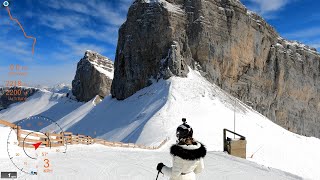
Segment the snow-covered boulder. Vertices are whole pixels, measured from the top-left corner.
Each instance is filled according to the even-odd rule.
[[[80,101],[89,101],[97,95],[104,97],[110,94],[110,90],[113,77],[113,73],[114,69],[113,66],[113,62],[109,59],[95,52],[87,50],[84,56],[79,62],[77,66],[76,76],[72,82],[72,92],[75,97]]]

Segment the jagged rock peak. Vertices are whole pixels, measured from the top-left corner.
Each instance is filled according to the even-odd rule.
[[[100,71],[106,75],[111,79],[113,79],[114,68],[112,60],[99,54],[99,53],[89,50],[88,49],[85,53],[84,58],[81,60],[87,61],[87,60],[99,71]]]
[[[84,55],[84,57],[78,62],[77,69],[75,77],[72,83],[72,92],[75,97],[80,101],[84,101],[86,102],[90,100],[98,95],[102,98],[110,94],[111,85],[113,77],[114,70],[112,61],[106,57],[103,56],[98,53],[93,51],[87,50]]]

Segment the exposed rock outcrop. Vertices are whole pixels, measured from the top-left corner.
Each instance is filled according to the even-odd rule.
[[[86,51],[84,57],[78,62],[76,74],[74,79],[72,82],[72,92],[75,97],[80,101],[84,101],[86,102],[92,99],[98,95],[101,97],[104,97],[110,94],[111,85],[113,77],[113,62],[107,58],[95,52],[91,51]]]
[[[237,0],[136,0],[130,8],[127,20],[120,28],[115,64],[115,76],[111,90],[113,97],[121,100],[128,97],[137,91],[149,85],[149,78],[168,78],[173,75],[185,77],[188,72],[188,66],[199,69],[204,76],[211,81],[249,105],[281,126],[293,132],[309,136],[320,137],[320,55],[313,48],[294,42],[290,42],[281,38],[276,31],[259,16],[249,11]]]

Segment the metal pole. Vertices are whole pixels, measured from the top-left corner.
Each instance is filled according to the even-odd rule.
[[[156,180],[158,180],[158,179],[160,172],[159,170],[156,178]]]

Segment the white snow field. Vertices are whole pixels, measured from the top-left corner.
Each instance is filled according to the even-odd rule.
[[[82,105],[84,104],[65,97],[65,94],[51,92],[46,90],[40,90],[30,97],[23,103],[17,103],[13,104],[7,109],[0,111],[0,118],[13,123],[31,116],[40,114],[47,117],[55,120],[62,118]]]
[[[105,139],[111,141],[120,141],[155,146],[159,145],[165,138],[170,137],[170,142],[166,144],[157,152],[148,152],[156,154],[154,158],[158,158],[169,163],[170,159],[168,153],[170,145],[175,142],[175,129],[181,122],[181,118],[185,117],[194,130],[194,137],[205,144],[209,151],[221,151],[219,152],[211,152],[206,160],[208,164],[213,163],[209,159],[220,159],[216,166],[208,166],[206,172],[210,174],[201,179],[215,179],[210,177],[229,178],[219,173],[215,174],[217,168],[221,167],[223,172],[238,173],[251,171],[236,163],[242,163],[253,167],[258,174],[259,178],[243,178],[247,179],[261,179],[265,176],[259,172],[263,169],[274,168],[300,176],[306,179],[320,180],[319,164],[320,160],[320,140],[297,135],[282,128],[244,104],[236,100],[236,132],[247,137],[247,160],[242,160],[225,155],[221,152],[223,148],[223,128],[233,130],[234,124],[234,99],[215,85],[210,83],[196,71],[191,70],[187,78],[172,77],[168,80],[161,80],[146,88],[139,91],[132,96],[123,101],[118,101],[109,97],[105,98],[101,103],[91,109],[87,107],[85,112],[75,110],[69,114],[70,118],[66,116],[56,119],[65,131],[82,134]],[[97,146],[79,148],[79,153],[84,153],[80,158],[85,159],[94,156],[98,159],[104,160],[94,151],[103,151],[110,152],[104,147],[89,150]],[[146,164],[150,172],[154,173],[153,169],[158,160],[152,165]],[[224,160],[225,166],[240,167],[235,169],[223,167]],[[282,175],[276,178],[266,177],[266,179],[281,179]],[[67,154],[72,155],[72,148],[77,148],[73,146]],[[260,167],[252,162],[259,164],[267,168]],[[138,150],[135,153],[147,153]],[[146,156],[141,154],[139,160]],[[92,154],[84,154],[88,150]],[[13,107],[5,111],[10,112]],[[239,179],[235,175],[232,179]],[[111,157],[117,155],[110,153]],[[107,171],[103,173],[115,173]],[[136,164],[129,159],[130,163]],[[274,172],[265,171],[269,174]],[[3,112],[1,110],[0,119]],[[77,161],[77,165],[82,163]],[[77,167],[72,169],[76,171]]]
[[[40,173],[36,176],[28,175],[19,171],[8,158],[6,150],[6,139],[2,137],[11,130],[8,128],[0,127],[0,154],[0,171],[5,172],[18,171],[18,179],[51,180],[71,180],[69,179],[85,180],[148,180],[156,178],[157,172],[155,169],[158,162],[162,162],[170,166],[172,165],[171,158],[168,152],[142,150],[121,148],[112,148],[100,145],[75,145],[69,146],[66,154],[61,154],[55,153],[50,156],[50,161],[52,173]],[[242,159],[229,156],[222,152],[209,152],[205,161],[205,169],[198,177],[198,179],[209,180],[213,179],[218,180],[242,180],[255,179],[268,180],[272,179],[283,180],[292,180],[301,179],[300,177],[278,170],[270,168],[248,161]],[[159,180],[166,180],[169,178],[160,175]]]

